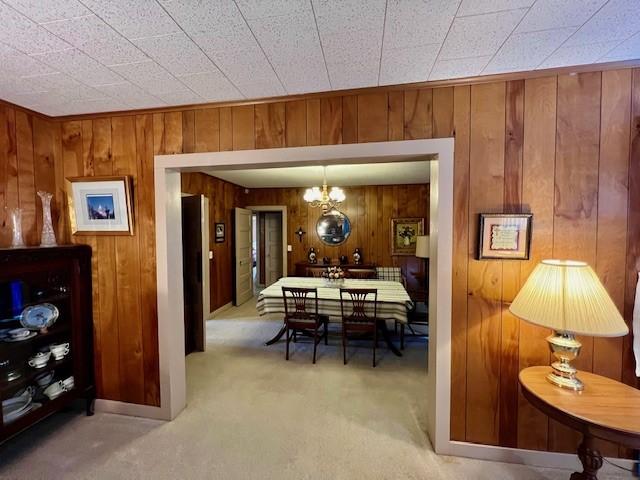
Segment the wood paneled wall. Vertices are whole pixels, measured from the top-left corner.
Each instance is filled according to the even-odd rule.
[[[3,204],[24,206],[28,241],[35,244],[39,233],[34,192],[41,184],[56,191],[57,213],[61,211],[63,177],[71,174],[133,173],[136,181],[136,236],[131,238],[79,238],[95,247],[96,305],[95,314],[98,379],[101,397],[153,404],[158,404],[157,347],[153,221],[153,154],[344,143],[455,136],[452,403],[452,438],[459,440],[525,448],[567,450],[574,447],[575,437],[531,408],[517,392],[517,371],[525,366],[549,362],[543,331],[512,318],[505,308],[538,260],[552,256],[570,256],[591,262],[627,320],[631,320],[635,282],[640,265],[640,70],[629,69],[460,86],[387,91],[234,107],[224,107],[51,123],[8,107],[2,112],[0,186]],[[476,261],[477,212],[521,211],[534,213],[532,260],[525,262]],[[579,366],[636,385],[630,336],[620,339],[585,339]],[[9,243],[6,225],[0,231],[4,244]],[[68,234],[61,215],[62,237]]]
[[[236,206],[241,206],[241,194],[244,190],[236,185],[206,174],[191,172],[181,172],[182,193],[201,194],[209,199],[209,223],[210,227],[209,238],[209,248],[213,253],[213,259],[210,263],[210,296],[211,312],[231,302],[233,298],[232,282],[233,262],[233,210]],[[225,223],[226,233],[225,242],[215,243],[215,223]]]
[[[413,256],[391,256],[391,218],[406,217],[419,217],[425,219],[425,233],[428,233],[429,211],[429,184],[418,185],[350,186],[339,185],[345,190],[346,201],[338,208],[350,218],[352,233],[345,243],[339,246],[327,246],[320,241],[316,232],[316,223],[321,213],[321,209],[310,207],[303,197],[305,188],[278,188],[252,189],[243,198],[245,205],[283,205],[287,207],[288,221],[288,242],[293,250],[288,256],[288,275],[295,274],[295,262],[306,261],[309,248],[314,246],[320,259],[325,256],[336,259],[345,254],[351,262],[353,251],[357,246],[361,249],[365,263],[374,263],[379,266],[397,266],[402,268],[412,289],[420,290],[419,281],[414,277],[413,272],[422,273],[424,263]],[[306,232],[301,241],[295,233],[300,226]]]

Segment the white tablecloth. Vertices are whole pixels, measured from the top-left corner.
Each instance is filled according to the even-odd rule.
[[[266,288],[259,294],[257,302],[257,310],[260,315],[275,313],[284,313],[284,305],[282,291],[282,287],[318,288],[318,305],[319,313],[330,316],[331,321],[341,321],[340,293],[338,286],[329,286],[323,278],[301,277],[285,277]],[[411,307],[412,302],[410,297],[400,282],[376,280],[345,279],[340,286],[344,288],[374,288],[378,290],[378,297],[377,314],[378,318],[394,320],[405,323],[407,322],[407,309]]]

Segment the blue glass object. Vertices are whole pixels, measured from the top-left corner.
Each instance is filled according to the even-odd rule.
[[[14,318],[18,317],[22,312],[24,307],[23,292],[23,285],[21,281],[12,281],[10,283],[12,314]]]

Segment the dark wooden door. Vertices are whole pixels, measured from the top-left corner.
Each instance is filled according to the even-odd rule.
[[[184,311],[185,341],[185,356],[194,351],[204,351],[202,264],[203,247],[202,249],[201,198],[198,194],[197,196],[182,197],[182,224],[183,258]]]

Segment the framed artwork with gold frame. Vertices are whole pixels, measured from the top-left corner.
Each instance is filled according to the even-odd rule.
[[[131,193],[132,185],[131,176],[101,176],[97,177],[67,177],[66,182],[66,189],[71,227],[73,235],[133,235],[134,231],[132,199]]]
[[[416,240],[417,236],[423,235],[424,227],[424,218],[393,218],[391,221],[391,255],[415,255],[416,247]]]
[[[479,220],[478,260],[497,259],[528,260],[530,255],[530,249],[532,229],[532,214],[527,213],[517,214],[504,214],[480,213]]]

